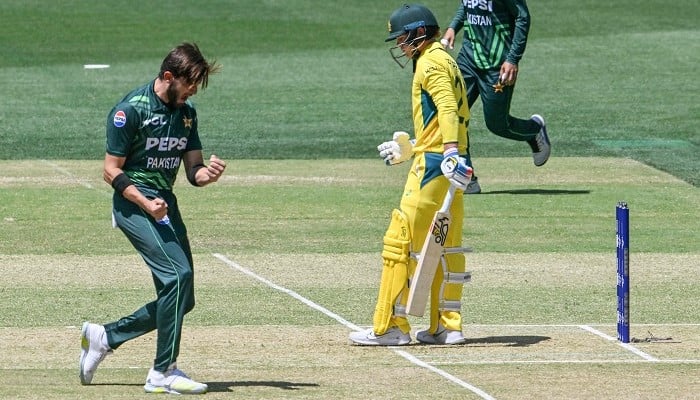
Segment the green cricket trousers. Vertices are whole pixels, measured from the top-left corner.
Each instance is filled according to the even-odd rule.
[[[194,293],[192,256],[186,229],[181,217],[175,195],[170,191],[156,191],[139,188],[148,198],[161,197],[167,202],[170,223],[165,225],[157,222],[137,205],[116,193],[113,197],[113,213],[115,222],[141,256],[151,271],[157,297],[155,301],[148,303],[131,314],[105,326],[109,347],[115,349],[128,341],[157,329],[157,345],[153,368],[157,371],[165,372],[172,363],[176,362],[179,351],[183,319],[184,315],[193,309],[195,302]]]
[[[521,119],[510,116],[510,110],[511,102],[515,86],[504,86],[497,90],[493,87],[499,80],[499,69],[482,70],[471,66],[461,51],[458,57],[458,63],[467,87],[467,95],[468,105],[470,109],[479,96],[481,97],[484,119],[487,129],[498,136],[517,141],[533,141],[541,128],[538,123],[530,119]]]

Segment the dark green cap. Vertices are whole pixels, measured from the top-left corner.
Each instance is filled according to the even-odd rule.
[[[417,4],[405,4],[394,11],[389,18],[388,25],[389,37],[384,41],[388,42],[394,40],[403,34],[421,27],[433,26],[437,27],[439,26],[435,17],[431,11],[423,5]]]

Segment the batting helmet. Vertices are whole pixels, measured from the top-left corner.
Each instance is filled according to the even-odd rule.
[[[389,37],[384,41],[388,42],[394,40],[401,35],[415,30],[420,27],[433,27],[440,28],[434,15],[429,9],[422,5],[418,4],[405,4],[394,11],[389,18],[388,25]]]

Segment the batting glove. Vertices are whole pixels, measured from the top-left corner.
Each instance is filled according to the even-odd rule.
[[[443,174],[450,182],[453,185],[460,190],[465,190],[471,179],[472,173],[473,171],[471,167],[467,166],[464,158],[460,157],[457,148],[452,148],[443,152],[443,160],[441,163],[441,169]]]
[[[386,165],[395,165],[401,163],[410,159],[414,155],[413,147],[415,143],[415,140],[410,140],[408,132],[398,131],[393,133],[393,140],[382,143],[377,148],[380,157],[385,161]]]

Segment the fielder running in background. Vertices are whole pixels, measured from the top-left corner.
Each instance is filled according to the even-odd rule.
[[[409,280],[416,268],[416,260],[410,257],[410,252],[421,250],[433,217],[440,206],[451,184],[458,188],[450,210],[453,221],[446,238],[445,247],[461,247],[463,211],[463,192],[470,180],[471,168],[467,166],[464,156],[468,145],[467,131],[469,117],[464,82],[455,61],[438,42],[440,31],[436,18],[424,5],[404,5],[392,13],[389,20],[389,36],[386,41],[396,41],[396,46],[390,49],[393,58],[403,68],[408,62],[413,62],[412,101],[415,140],[410,140],[407,132],[394,132],[393,140],[379,145],[380,155],[388,165],[396,165],[414,157],[405,185],[399,209],[393,210],[390,224],[384,238],[382,275],[373,320],[373,328],[350,334],[350,341],[362,345],[405,345],[411,341],[410,326],[406,312]],[[431,344],[457,344],[466,342],[462,332],[461,307],[462,286],[466,278],[464,253],[445,255],[446,265],[438,266],[431,290],[430,315],[430,328],[416,333],[419,342]]]
[[[497,135],[508,139],[527,142],[532,151],[533,161],[536,166],[543,166],[550,156],[550,143],[543,117],[537,114],[532,115],[530,119],[519,119],[510,115],[510,107],[516,81],[518,77],[518,64],[523,56],[526,46],[530,23],[530,14],[525,0],[462,0],[452,21],[445,32],[441,42],[447,47],[453,48],[456,34],[463,28],[463,43],[457,61],[467,86],[468,105],[470,109],[480,95],[482,101],[484,117],[487,129]],[[475,175],[465,193],[479,193],[481,188]]]
[[[209,75],[219,70],[219,65],[204,58],[196,44],[184,43],[171,50],[162,62],[158,76],[151,82],[132,91],[117,104],[108,115],[106,131],[106,154],[104,160],[104,180],[114,188],[113,203],[113,222],[127,237],[150,269],[158,298],[129,315],[106,325],[84,322],[81,336],[80,377],[82,384],[90,384],[98,366],[105,356],[126,342],[152,331],[157,330],[155,357],[144,387],[149,393],[205,393],[208,385],[189,379],[176,365],[180,347],[183,318],[194,307],[193,260],[186,229],[179,211],[177,200],[172,191],[179,167],[183,163],[189,182],[195,186],[203,186],[217,181],[224,171],[226,163],[212,154],[207,166],[203,163],[202,148],[199,136],[197,114],[189,98],[197,93],[199,87],[207,88]]]

